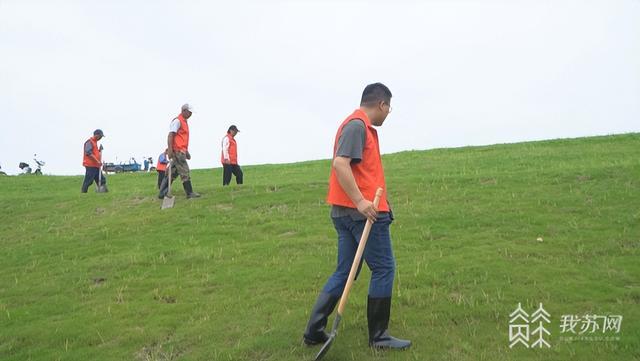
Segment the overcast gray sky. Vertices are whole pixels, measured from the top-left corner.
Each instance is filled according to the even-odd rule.
[[[189,101],[196,109],[190,121],[192,168],[220,167],[220,140],[230,124],[237,124],[240,165],[278,163],[330,158],[336,126],[356,107],[365,84],[381,81],[393,90],[393,112],[379,131],[382,152],[606,134],[640,131],[640,0],[574,1],[260,1],[58,1],[0,0],[0,102],[3,130],[0,134],[0,166],[11,175],[19,172],[18,161],[31,161],[34,153],[47,162],[45,174],[82,174],[82,145],[96,127],[104,130],[105,161],[156,156],[164,149],[170,120],[178,114],[181,104]]]

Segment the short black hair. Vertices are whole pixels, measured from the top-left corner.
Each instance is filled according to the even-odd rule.
[[[360,106],[370,106],[375,105],[381,101],[390,104],[392,94],[388,87],[383,84],[378,82],[379,83],[375,83],[367,85],[363,91]]]

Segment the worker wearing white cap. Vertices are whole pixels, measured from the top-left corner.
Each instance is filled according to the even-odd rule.
[[[171,180],[175,179],[174,174],[179,173],[187,198],[195,198],[200,197],[200,194],[194,192],[192,186],[190,178],[190,170],[186,160],[192,159],[188,150],[189,142],[189,126],[187,121],[191,116],[193,112],[193,108],[188,104],[184,104],[181,108],[181,113],[173,119],[170,125],[170,129],[167,140],[168,146],[167,155],[170,160],[170,167],[167,171],[171,172]],[[168,177],[162,181],[158,198],[163,199],[168,191]]]

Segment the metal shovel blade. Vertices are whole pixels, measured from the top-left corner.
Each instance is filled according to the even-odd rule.
[[[337,329],[341,319],[341,315],[340,314],[336,314],[336,318],[334,320],[333,327],[328,339],[324,344],[316,356],[314,360],[317,361],[321,360],[325,355],[328,351],[334,342],[337,334]]]
[[[168,177],[168,179],[166,179],[168,182],[167,186],[168,188],[167,192],[164,197],[163,200],[162,204],[161,209],[164,209],[173,208],[175,202],[175,198],[172,194],[171,188],[172,178],[173,169],[172,168],[172,163],[170,160],[167,165]]]
[[[163,199],[161,209],[173,208],[175,201],[175,197],[173,196],[166,195]]]
[[[99,171],[99,178],[98,183],[96,187],[96,193],[104,193],[108,192],[108,190],[106,186],[106,184],[103,184],[102,179],[102,167]]]

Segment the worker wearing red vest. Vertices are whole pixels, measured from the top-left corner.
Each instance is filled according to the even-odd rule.
[[[98,173],[102,171],[102,162],[101,153],[103,148],[102,145],[98,146],[98,142],[104,137],[103,131],[97,128],[94,132],[92,137],[85,141],[83,148],[83,165],[85,168],[85,175],[81,191],[83,193],[87,193],[89,186],[94,182],[99,186],[104,185],[104,189],[106,190],[106,177],[104,176],[100,177]],[[102,184],[99,183],[101,177]]]
[[[239,131],[235,125],[231,125],[228,129],[227,134],[223,137],[222,141],[221,162],[223,166],[223,187],[230,184],[232,173],[236,178],[236,184],[243,184],[243,174],[242,170],[238,164],[237,149],[237,145],[235,137]]]
[[[327,324],[328,317],[333,311],[342,294],[367,218],[374,222],[362,257],[372,272],[369,286],[367,312],[369,335],[369,347],[376,348],[404,349],[410,347],[412,341],[397,339],[387,332],[390,317],[391,301],[395,269],[395,261],[392,249],[389,228],[393,218],[387,198],[387,191],[380,154],[377,131],[374,127],[381,126],[391,111],[390,103],[392,95],[389,89],[381,83],[369,84],[364,90],[359,107],[340,124],[334,142],[334,149],[327,202],[332,205],[331,216],[335,228],[338,234],[338,258],[336,270],[328,279],[313,308],[303,338],[306,345],[316,345],[325,343],[329,337],[324,330]],[[384,191],[376,210],[372,202],[378,187],[382,187]]]
[[[165,176],[165,172],[169,161],[167,154],[168,149],[165,149],[165,151],[159,155],[156,170],[158,174],[157,185],[158,189],[160,189],[163,180]]]
[[[200,194],[194,192],[192,186],[190,178],[190,170],[186,160],[192,159],[188,150],[189,142],[189,125],[187,121],[192,116],[192,107],[188,104],[184,104],[181,108],[181,112],[177,117],[173,119],[170,125],[170,131],[167,140],[168,146],[167,155],[170,160],[170,167],[172,182],[178,174],[182,181],[187,198],[195,198],[200,197]],[[162,181],[158,198],[163,199],[168,191],[168,176]]]

